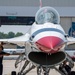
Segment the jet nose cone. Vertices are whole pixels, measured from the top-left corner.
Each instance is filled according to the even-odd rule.
[[[49,51],[49,53],[53,53],[59,50],[58,47],[59,49],[58,45],[59,47],[63,42],[63,40],[57,37],[51,36],[46,36],[48,37],[44,37],[38,40],[36,43],[40,50],[41,50],[48,53]],[[56,49],[56,47],[57,47],[57,48]]]

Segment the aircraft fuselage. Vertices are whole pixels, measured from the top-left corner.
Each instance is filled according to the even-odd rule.
[[[54,53],[60,50],[62,47],[66,42],[65,33],[63,29],[59,24],[55,24],[51,23],[47,22],[49,23],[39,24],[39,25],[35,23],[33,25],[31,28],[31,41],[32,39],[35,43],[38,49],[44,52],[49,53]]]

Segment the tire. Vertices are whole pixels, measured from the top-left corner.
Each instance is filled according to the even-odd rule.
[[[12,71],[11,74],[12,75],[16,75],[16,71]]]

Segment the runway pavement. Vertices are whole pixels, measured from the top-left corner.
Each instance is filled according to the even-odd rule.
[[[21,68],[21,66],[24,62],[23,61],[20,65],[19,63],[19,67],[16,69],[14,66],[15,60],[3,60],[3,68],[4,66],[3,71],[3,75],[11,75],[11,72],[14,71],[18,72]],[[52,70],[51,68],[50,73],[49,75],[60,75],[58,72],[53,69]],[[36,68],[34,69],[27,74],[28,75],[37,75],[36,72]],[[75,66],[74,68],[71,70],[75,70]]]

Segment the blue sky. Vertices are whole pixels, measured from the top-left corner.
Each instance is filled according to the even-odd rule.
[[[21,26],[16,25],[18,26],[13,25],[9,26],[11,25],[2,25],[0,28],[0,32],[2,32],[7,33],[11,31],[15,33],[20,32],[21,32],[25,34],[30,28],[30,26],[26,26],[20,25]]]

